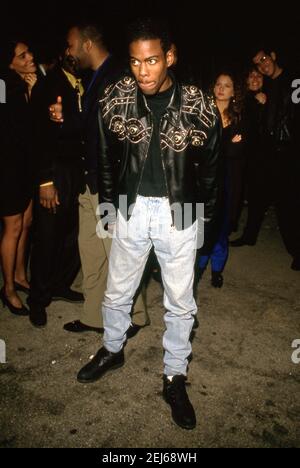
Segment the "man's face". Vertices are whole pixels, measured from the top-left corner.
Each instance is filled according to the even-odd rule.
[[[13,59],[10,65],[10,68],[20,75],[24,75],[36,72],[36,66],[34,63],[33,54],[29,50],[28,46],[23,43],[18,43],[15,49],[15,54]]]
[[[138,40],[131,43],[129,47],[130,61],[131,70],[142,92],[146,95],[152,95],[164,91],[170,87],[172,82],[168,74],[168,68],[174,63],[174,53],[170,50],[165,54],[162,48],[160,39],[153,39],[149,40]]]
[[[76,63],[78,69],[85,69],[90,67],[90,58],[86,50],[85,45],[80,34],[79,30],[75,27],[69,30],[67,38],[67,42],[68,46],[66,50],[66,54],[72,57]]]
[[[247,83],[248,88],[250,91],[257,92],[261,90],[263,86],[263,75],[259,72],[254,70],[250,72],[248,76]]]
[[[257,53],[253,59],[253,62],[257,67],[260,73],[269,77],[273,76],[276,69],[275,61],[273,52],[271,55],[265,54],[266,53],[262,50]]]

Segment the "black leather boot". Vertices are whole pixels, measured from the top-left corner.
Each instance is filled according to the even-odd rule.
[[[163,382],[163,396],[165,400],[171,407],[172,413],[172,417],[175,423],[182,428],[190,430],[195,428],[196,424],[196,418],[194,409],[188,397],[186,390],[185,382],[186,378],[184,375],[176,375],[172,378],[171,382],[166,375],[164,375]]]
[[[116,369],[122,367],[124,364],[124,353],[123,349],[117,353],[112,353],[108,351],[103,347],[102,347],[88,364],[87,364],[80,370],[78,374],[77,379],[80,383],[91,383],[96,381],[102,377],[107,371]]]

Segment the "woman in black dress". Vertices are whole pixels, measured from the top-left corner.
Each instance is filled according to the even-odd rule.
[[[32,218],[33,178],[32,173],[30,144],[31,140],[31,102],[32,92],[37,80],[36,68],[33,57],[27,45],[21,41],[12,41],[7,46],[1,58],[1,65],[5,67],[0,77],[6,82],[6,104],[1,104],[0,141],[0,216],[3,226],[0,248],[1,261],[4,280],[4,285],[0,292],[3,306],[7,306],[12,313],[19,315],[27,315],[28,313],[17,293],[17,289],[28,292],[29,286],[26,275],[25,260],[28,234]]]
[[[210,260],[211,263],[211,283],[214,288],[221,288],[223,285],[223,277],[222,273],[225,267],[229,255],[228,242],[229,234],[234,230],[238,221],[239,209],[241,201],[242,191],[242,177],[244,162],[243,156],[244,136],[243,124],[241,119],[243,100],[243,94],[237,79],[230,72],[225,72],[218,75],[214,83],[213,93],[216,104],[220,114],[223,128],[220,155],[220,189],[219,212],[219,225],[216,242],[210,252],[205,252],[205,255],[201,250],[196,263],[195,280],[196,284],[202,276]]]

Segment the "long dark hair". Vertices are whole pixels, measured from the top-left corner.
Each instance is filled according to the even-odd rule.
[[[3,69],[7,69],[13,60],[15,55],[15,50],[18,44],[21,43],[28,45],[28,41],[25,38],[21,37],[11,37],[1,44],[0,51],[0,59],[1,65]]]
[[[249,93],[250,92],[251,94],[251,92],[248,88],[248,84],[247,82],[249,77],[252,72],[256,72],[260,74],[263,78],[263,86],[264,84],[264,76],[257,68],[255,64],[250,64],[244,69],[243,74],[243,79],[242,81],[243,91],[245,95]]]
[[[211,87],[211,93],[214,95],[213,91],[217,81],[220,76],[228,76],[232,80],[234,92],[234,97],[230,101],[228,108],[224,111],[225,117],[229,120],[230,124],[236,125],[240,122],[244,104],[245,91],[239,78],[235,76],[233,72],[224,70],[218,73]]]

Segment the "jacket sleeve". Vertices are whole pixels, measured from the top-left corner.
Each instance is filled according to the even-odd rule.
[[[100,103],[98,110],[98,118],[99,140],[98,153],[99,151],[98,162],[98,167],[99,173],[98,177],[99,187],[99,203],[103,207],[101,204],[105,204],[105,210],[102,208],[101,217],[108,216],[109,223],[114,221],[116,212],[117,204],[117,191],[118,169],[120,158],[120,146],[108,128],[104,121]]]
[[[212,124],[210,128],[207,132],[207,139],[201,155],[199,179],[200,200],[204,203],[204,244],[202,248],[202,253],[210,252],[217,239],[219,222],[220,217],[222,185],[223,185],[222,176],[222,162],[220,157],[221,137],[222,128],[218,112],[215,110]]]

